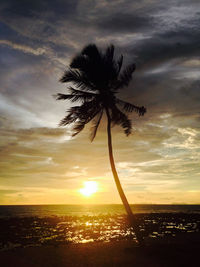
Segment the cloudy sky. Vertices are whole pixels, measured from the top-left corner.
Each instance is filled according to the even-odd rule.
[[[120,203],[120,199],[116,190],[109,164],[105,130],[103,124],[93,144],[89,140],[89,126],[75,138],[70,139],[70,129],[58,128],[58,122],[62,119],[69,104],[57,101],[51,95],[61,92],[66,92],[66,86],[58,82],[72,57],[88,43],[95,43],[102,49],[113,42],[116,49],[116,57],[123,53],[126,64],[135,61],[137,68],[130,86],[122,91],[120,97],[133,103],[146,106],[148,111],[143,118],[132,114],[134,132],[127,139],[120,128],[113,128],[113,142],[116,164],[121,181],[129,201],[133,203],[185,203],[189,204],[200,203],[200,2],[196,0],[90,0],[1,0],[0,7],[0,125],[1,136],[0,145],[0,204],[95,203]],[[79,190],[85,181],[96,181],[100,184],[98,192],[89,198],[80,195]]]

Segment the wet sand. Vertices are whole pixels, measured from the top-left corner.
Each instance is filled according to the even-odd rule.
[[[146,239],[146,247],[139,247],[132,241],[95,242],[84,244],[70,244],[35,247],[17,248],[12,250],[0,252],[0,258],[1,266],[12,267],[38,267],[42,266],[45,267],[92,266],[116,266],[165,267],[182,267],[187,266],[194,267],[199,266],[200,233],[194,233],[188,234],[180,234],[175,237],[167,237],[160,239]]]

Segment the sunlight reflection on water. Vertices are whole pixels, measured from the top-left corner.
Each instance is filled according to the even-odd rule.
[[[114,240],[118,241],[121,240],[135,239],[135,235],[132,229],[129,225],[125,215],[116,215],[114,216],[106,215],[100,216],[56,216],[40,218],[41,217],[11,218],[0,219],[0,229],[4,230],[0,234],[0,248],[8,249],[12,247],[21,246],[35,246],[47,244],[55,245],[71,243],[104,242],[108,242]],[[200,219],[198,214],[141,214],[136,216],[140,226],[140,230],[143,234],[143,236],[148,236],[154,238],[161,238],[164,236],[169,235],[173,236],[181,232],[195,232],[199,231]]]

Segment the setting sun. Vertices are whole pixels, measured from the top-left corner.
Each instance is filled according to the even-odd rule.
[[[84,183],[84,187],[79,190],[81,194],[87,197],[88,197],[97,192],[98,188],[98,183],[95,181],[87,181],[85,182]]]

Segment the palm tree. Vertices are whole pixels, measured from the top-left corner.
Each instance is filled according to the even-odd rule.
[[[107,120],[107,129],[109,156],[112,171],[118,191],[132,226],[136,234],[137,239],[141,244],[142,238],[139,231],[139,227],[135,219],[129,204],[122,188],[116,169],[114,161],[112,146],[111,127],[114,125],[120,125],[124,130],[124,132],[127,136],[131,134],[132,124],[126,113],[135,111],[140,116],[145,114],[146,110],[143,106],[139,107],[115,97],[119,90],[129,85],[132,78],[132,75],[135,70],[135,63],[128,66],[120,73],[123,61],[123,55],[117,60],[114,59],[114,46],[112,45],[108,46],[104,54],[102,53],[95,44],[88,44],[81,52],[72,59],[69,69],[66,70],[60,81],[63,83],[71,83],[76,87],[68,87],[69,94],[63,94],[59,93],[55,96],[57,100],[71,100],[71,102],[79,101],[82,105],[77,105],[70,108],[67,115],[60,121],[60,126],[65,126],[73,123],[73,136],[77,135],[84,127],[88,123],[92,121],[92,126],[90,138],[93,142],[103,115],[106,114]]]

